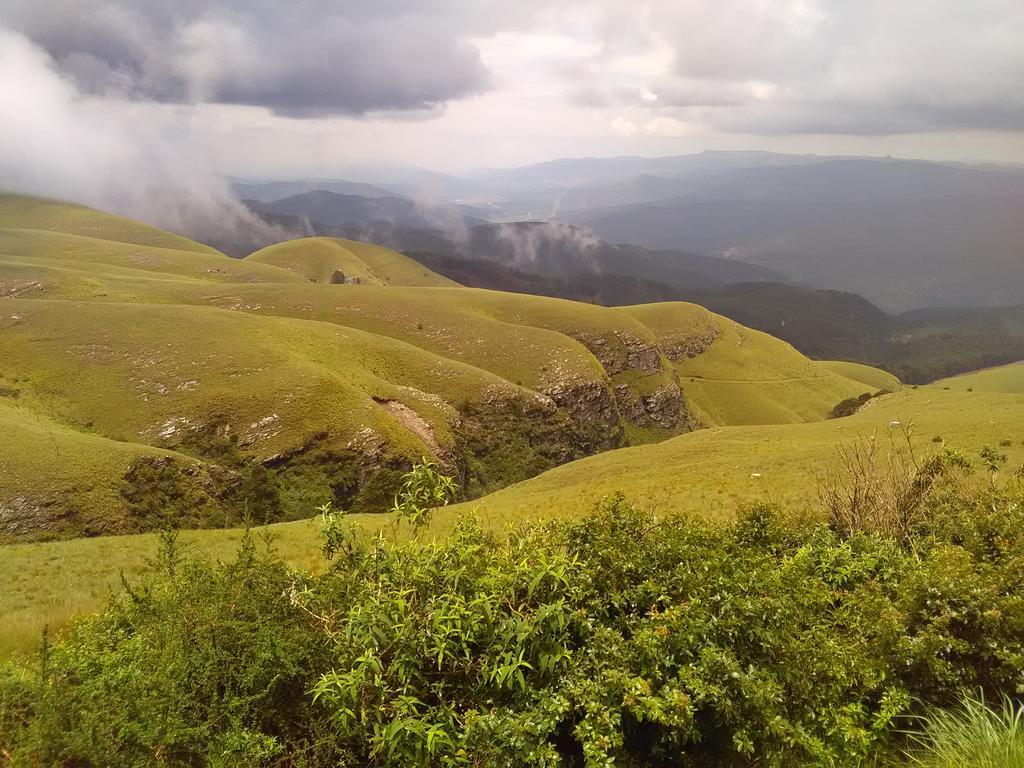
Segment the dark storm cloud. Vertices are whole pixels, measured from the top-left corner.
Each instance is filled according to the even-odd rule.
[[[490,80],[477,49],[465,39],[477,29],[486,29],[486,18],[459,3],[433,4],[385,0],[362,2],[235,0],[113,0],[97,3],[80,0],[7,0],[0,11],[0,23],[21,32],[45,50],[83,92],[165,102],[206,102],[264,106],[284,115],[309,116],[423,109],[486,89]]]
[[[498,99],[529,80],[540,58],[553,57],[548,82],[535,77],[535,90],[560,82],[565,102],[588,110],[629,113],[629,122],[660,127],[674,120],[710,133],[791,134],[812,133],[875,134],[982,129],[1011,131],[1024,130],[1024,47],[1019,40],[1024,24],[1024,1],[1005,0],[631,0],[263,0],[0,0],[0,24],[22,33],[51,55],[59,72],[84,93],[151,101],[265,106],[282,116],[313,117],[389,112],[394,117],[436,117],[449,102],[488,90]],[[549,42],[536,48],[524,43],[531,34]],[[477,45],[488,53],[489,73]]]

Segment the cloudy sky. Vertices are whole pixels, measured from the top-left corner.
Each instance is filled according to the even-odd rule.
[[[514,165],[562,156],[677,153],[734,148],[1024,162],[1024,3],[1019,0],[526,0],[289,0],[0,0],[0,116],[0,141],[9,148],[66,146],[66,158],[95,151],[115,164],[122,152],[169,152],[233,175],[330,175],[348,165],[411,164],[443,170]]]

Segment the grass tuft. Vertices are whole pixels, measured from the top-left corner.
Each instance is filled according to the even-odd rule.
[[[909,765],[921,768],[1021,768],[1024,764],[1024,705],[1007,697],[996,707],[990,705],[981,698],[970,696],[963,699],[957,708],[949,710],[934,709],[923,718],[923,731],[912,735],[913,746],[908,750],[907,759]]]

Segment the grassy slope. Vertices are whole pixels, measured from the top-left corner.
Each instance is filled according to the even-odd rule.
[[[93,289],[95,298],[210,305],[268,315],[314,319],[389,336],[492,372],[512,382],[541,391],[601,381],[605,374],[598,360],[612,377],[612,384],[628,386],[642,397],[672,382],[673,366],[695,410],[710,424],[773,423],[822,419],[838,401],[862,393],[863,385],[818,367],[787,344],[765,334],[750,330],[694,305],[679,303],[627,308],[609,308],[557,299],[464,288],[428,288],[363,285],[353,286],[233,284],[216,291],[201,283],[178,281],[142,282],[125,275],[92,276],[88,285],[69,269],[44,280],[40,295],[83,299]],[[694,358],[660,362],[653,370],[617,376],[639,347],[661,348],[661,353],[710,331],[717,337],[707,350]]]
[[[84,438],[59,449],[38,432],[21,431],[8,438],[7,470],[0,477],[0,501],[9,501],[45,484],[33,479],[70,475],[61,486],[69,504],[80,512],[71,520],[59,509],[41,528],[49,536],[76,522],[79,532],[115,531],[124,506],[116,497],[117,480],[131,458],[153,453],[149,446],[177,449],[197,425],[216,424],[239,436],[243,453],[260,459],[300,450],[317,434],[323,447],[341,451],[352,445],[387,445],[394,454],[411,459],[434,452],[434,446],[380,403],[399,400],[424,420],[442,452],[451,449],[456,412],[448,403],[537,397],[489,373],[387,337],[313,321],[265,317],[218,309],[164,305],[0,299],[0,400],[29,420],[30,414],[77,431]],[[98,456],[108,456],[108,471],[94,476],[94,463]],[[103,477],[107,495],[96,495],[94,477]],[[78,451],[90,453],[92,462],[78,455]]]
[[[886,390],[891,392],[899,390],[902,386],[902,382],[894,375],[884,370],[863,364],[845,361],[819,361],[818,365],[827,369],[832,372],[870,387],[875,391]]]
[[[129,269],[151,274],[154,279],[172,277],[190,278],[203,281],[228,282],[299,283],[301,278],[285,270],[271,265],[232,259],[222,254],[198,252],[185,249],[106,240],[96,237],[29,229],[1,229],[0,234],[0,257],[14,264],[21,263],[28,267],[46,265],[96,269],[108,266]]]
[[[871,402],[852,417],[808,424],[725,427],[694,432],[655,445],[621,449],[574,462],[485,497],[479,504],[489,514],[504,518],[531,517],[552,509],[572,512],[587,508],[604,495],[620,490],[636,500],[716,516],[731,514],[739,505],[763,497],[791,504],[806,504],[815,498],[815,476],[835,462],[835,446],[870,434],[886,435],[893,420],[914,424],[919,444],[927,450],[934,435],[972,454],[983,445],[1013,439],[1013,446],[1004,449],[1014,466],[1024,460],[1021,426],[1024,422],[1024,399],[1011,395],[948,392],[925,388],[886,395]]]
[[[1007,437],[1020,438],[1019,424],[1024,423],[1024,400],[1012,395],[949,392],[923,388],[903,391],[879,398],[851,417],[812,424],[725,427],[692,432],[658,444],[613,451],[571,463],[468,504],[452,506],[437,516],[435,526],[442,527],[474,507],[490,525],[500,528],[517,520],[576,514],[589,508],[605,494],[621,491],[639,503],[701,515],[729,516],[743,503],[770,498],[798,509],[814,504],[816,476],[836,462],[835,446],[874,433],[885,437],[893,420],[913,421],[918,442],[926,451],[934,434],[969,453]],[[120,571],[137,575],[156,545],[152,536],[145,535],[6,546],[0,562],[0,582],[10,586],[0,596],[0,611],[9,621],[0,638],[0,650],[23,649],[36,640],[42,624],[60,625],[72,615],[98,608]],[[300,521],[268,527],[283,555],[300,567],[319,567],[315,521]],[[238,540],[238,530],[189,532],[183,535],[195,551],[226,558]],[[368,533],[388,526],[387,515],[356,515]],[[1024,461],[1024,446],[1016,439],[1012,447],[1002,449],[1010,455],[1010,467]]]
[[[40,231],[6,230],[8,248],[0,248],[0,295],[8,296],[0,313],[6,331],[0,342],[0,384],[13,404],[86,434],[132,443],[136,456],[147,455],[145,446],[177,450],[191,427],[213,423],[227,426],[244,440],[246,454],[261,459],[305,446],[311,435],[327,432],[334,446],[343,446],[368,429],[403,455],[423,455],[430,448],[373,398],[400,401],[427,422],[443,449],[451,446],[452,406],[490,402],[493,396],[531,398],[523,389],[556,399],[583,425],[619,418],[632,445],[676,435],[686,424],[667,427],[606,412],[648,402],[673,391],[678,376],[694,411],[708,424],[784,422],[822,419],[837,401],[861,391],[861,384],[821,371],[787,345],[689,304],[613,309],[555,299],[472,289],[373,285],[315,285],[279,267],[257,261],[237,261],[203,249],[193,252]],[[109,530],[119,507],[81,501],[71,493],[71,506],[91,510],[82,530]],[[0,484],[0,500],[18,495],[25,472],[11,472]],[[145,239],[157,236],[127,223],[118,235]],[[701,348],[693,358],[674,354],[677,345]],[[366,246],[378,258],[391,252]],[[93,212],[72,208],[88,220]],[[404,262],[394,253],[390,266]],[[244,381],[246,398],[236,396]]]
[[[353,278],[364,284],[406,286],[453,286],[458,285],[403,255],[391,250],[370,244],[337,238],[321,237],[310,237],[272,245],[251,254],[245,261],[272,265],[316,283],[331,283],[338,271],[346,278]]]
[[[965,391],[970,389],[976,392],[1007,393],[1024,393],[1024,362],[986,369],[939,380],[933,383],[932,387],[947,388],[956,391]]]
[[[746,424],[792,423],[825,419],[837,402],[860,393],[864,387],[857,382],[820,367],[787,344],[767,334],[747,328],[696,305],[672,302],[628,307],[621,310],[643,322],[656,333],[663,347],[670,349],[687,341],[679,331],[690,328],[687,335],[714,339],[703,353],[690,356],[684,353],[676,357],[675,366],[685,393],[707,423],[720,426]]]
[[[132,461],[140,456],[162,456],[170,453],[155,448],[111,440],[98,435],[79,432],[54,421],[34,409],[14,407],[10,396],[0,398],[0,430],[4,437],[0,442],[0,492],[4,501],[0,504],[0,516],[8,527],[37,525],[36,520],[22,518],[24,511],[18,500],[27,497],[26,489],[40,488],[44,509],[65,497],[73,497],[82,510],[107,509],[116,504],[121,478]],[[49,521],[53,536],[81,534],[82,524],[62,516]],[[104,531],[100,520],[86,530],[95,535]]]
[[[482,396],[487,388],[509,388],[505,382],[479,370],[447,360],[409,345],[356,330],[309,321],[261,317],[209,308],[39,300],[31,302],[1,299],[0,310],[4,331],[0,341],[4,381],[20,390],[16,403],[81,429],[89,429],[119,441],[155,441],[169,418],[203,409],[222,410],[244,436],[248,424],[278,412],[281,423],[315,425],[349,437],[365,427],[383,428],[371,398],[401,397],[427,414],[444,411],[428,393],[441,389],[454,399]],[[284,432],[257,440],[261,454],[288,450],[293,435]],[[436,427],[445,428],[439,415]]]
[[[105,240],[224,256],[216,249],[177,235],[137,222],[78,205],[0,192],[0,227],[5,229],[16,228],[51,231]]]
[[[245,449],[260,457],[293,448],[309,430],[333,429],[339,442],[369,428],[413,454],[424,453],[424,442],[374,399],[400,399],[426,420],[443,446],[451,440],[452,403],[491,397],[496,392],[530,398],[529,390],[551,393],[598,388],[627,390],[639,399],[663,391],[679,376],[693,407],[711,423],[815,420],[863,385],[822,370],[784,344],[688,304],[613,309],[553,299],[460,288],[377,285],[317,285],[261,257],[237,261],[185,239],[87,209],[3,195],[0,199],[0,296],[0,419],[9,428],[0,482],[8,502],[44,476],[50,489],[90,511],[100,532],[123,468],[138,456],[165,455],[188,425],[182,418],[217,418],[251,442]],[[95,604],[114,563],[137,568],[149,546],[145,537],[67,542],[66,563],[47,585],[24,582],[39,571],[36,552],[48,562],[61,545],[6,547],[0,569],[19,579],[8,600],[40,593],[47,621]],[[390,251],[349,243],[343,247],[375,282],[437,282]],[[310,528],[304,523],[281,527],[288,552],[302,561],[310,556]],[[9,606],[14,623],[37,626],[39,616],[28,602]],[[236,533],[194,533],[215,552]],[[671,430],[633,429],[630,438],[640,443],[671,434]],[[321,278],[334,262],[316,259],[310,268]],[[269,427],[256,425],[276,414]]]

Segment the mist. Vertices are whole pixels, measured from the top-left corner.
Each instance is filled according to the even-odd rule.
[[[557,220],[540,222],[519,222],[498,224],[493,235],[504,254],[506,264],[518,269],[535,270],[540,267],[549,266],[549,262],[562,262],[568,254],[577,268],[583,266],[594,271],[600,271],[600,266],[595,257],[602,243],[597,237],[585,229]]]
[[[212,172],[200,144],[192,139],[184,113],[169,121],[153,121],[139,105],[85,96],[57,71],[50,56],[22,35],[0,28],[0,189],[73,202],[125,216],[210,244],[234,255],[242,255],[264,245],[312,233],[265,222],[245,207],[235,197],[224,180]]]

